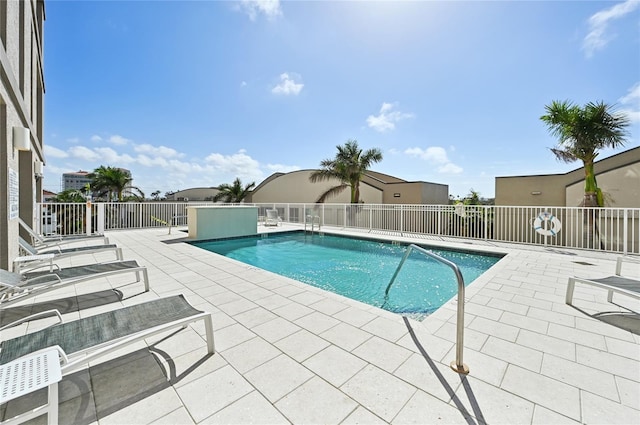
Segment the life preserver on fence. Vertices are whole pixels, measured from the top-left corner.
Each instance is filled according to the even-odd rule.
[[[562,224],[560,220],[552,214],[548,212],[542,212],[539,216],[535,218],[533,225],[536,232],[544,236],[554,236],[562,229]],[[541,223],[546,222],[544,226]]]

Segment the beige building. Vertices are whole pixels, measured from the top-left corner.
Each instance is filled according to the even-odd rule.
[[[3,189],[0,198],[0,268],[11,271],[13,259],[19,255],[18,244],[19,225],[18,216],[30,224],[35,222],[36,203],[42,200],[42,168],[45,160],[43,150],[43,105],[44,89],[42,48],[43,24],[45,17],[44,1],[40,0],[23,1],[13,0],[1,0],[0,5],[0,185]]]
[[[581,203],[584,193],[584,168],[582,167],[564,174],[501,177],[496,177],[495,184],[495,205],[532,206],[577,206]],[[604,194],[606,207],[632,208],[640,208],[640,147],[636,147],[596,162],[594,167],[598,184]]]
[[[167,195],[166,200],[169,201],[212,201],[214,196],[220,191],[216,188],[212,187],[202,187],[198,188],[193,188],[177,191],[169,195]]]
[[[425,182],[410,182],[378,172],[368,171],[364,176],[360,185],[360,199],[366,204],[448,204],[448,185]],[[276,173],[267,178],[254,189],[247,201],[255,203],[315,203],[322,193],[334,186],[338,185],[339,181],[330,181],[311,183],[309,177],[314,170],[301,170],[288,173]],[[347,187],[340,195],[325,200],[331,203],[350,203],[350,191]]]

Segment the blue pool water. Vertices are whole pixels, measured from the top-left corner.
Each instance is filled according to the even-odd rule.
[[[193,245],[257,267],[397,313],[421,316],[432,312],[457,294],[457,281],[453,272],[450,268],[414,250],[404,265],[391,288],[385,301],[385,290],[406,250],[406,246],[383,242],[329,235],[310,234],[303,232],[288,232],[255,237],[196,242]],[[501,256],[426,248],[458,265],[467,285],[500,260]]]

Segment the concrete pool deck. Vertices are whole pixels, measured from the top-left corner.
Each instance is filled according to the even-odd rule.
[[[614,274],[616,254],[472,241],[402,238],[406,241],[502,252],[508,254],[466,289],[464,362],[470,367],[470,375],[458,375],[448,367],[455,358],[456,303],[454,299],[420,323],[217,255],[184,243],[185,233],[162,228],[108,232],[109,239],[123,248],[125,259],[135,259],[148,268],[152,291],[145,293],[127,277],[109,278],[55,291],[24,304],[2,309],[3,319],[51,306],[61,307],[67,320],[159,297],[182,293],[198,309],[213,312],[216,354],[207,356],[203,327],[196,325],[141,342],[63,379],[60,392],[60,424],[142,424],[271,423],[322,424],[431,423],[570,424],[575,423],[640,424],[640,302],[617,294],[613,303],[607,303],[605,291],[577,284],[573,307],[563,303],[568,276],[598,277]],[[45,395],[41,393],[10,402],[0,413],[11,416]],[[51,322],[45,319],[2,332],[2,340],[37,329]],[[301,228],[286,225],[275,228],[260,226],[261,232]],[[640,276],[639,265],[628,265],[630,276]],[[87,263],[92,257],[78,258],[63,265]],[[111,256],[99,254],[93,258],[109,262]],[[45,423],[43,416],[33,423]]]

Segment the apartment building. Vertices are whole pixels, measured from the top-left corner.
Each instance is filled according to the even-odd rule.
[[[0,5],[0,185],[1,189],[0,204],[0,268],[12,270],[12,260],[19,255],[18,244],[19,225],[18,216],[29,223],[34,223],[36,218],[34,213],[36,205],[42,198],[42,171],[45,160],[43,149],[43,99],[45,91],[42,48],[43,24],[45,17],[44,0],[1,0]]]

